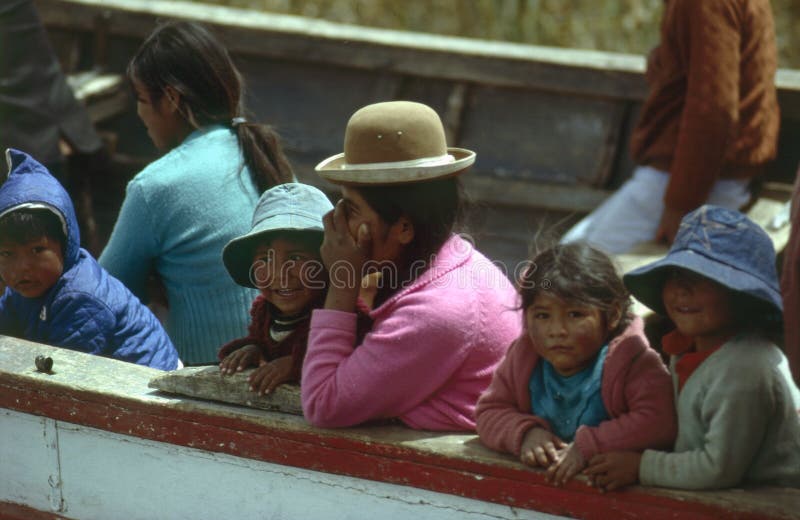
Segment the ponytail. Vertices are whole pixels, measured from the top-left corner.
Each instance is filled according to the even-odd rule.
[[[294,177],[289,161],[285,156],[277,133],[270,126],[245,122],[234,125],[233,129],[237,135],[245,164],[249,169],[251,178],[260,194],[273,186],[293,181]]]

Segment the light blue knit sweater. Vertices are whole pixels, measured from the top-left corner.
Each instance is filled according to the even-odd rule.
[[[258,196],[247,169],[239,171],[242,159],[236,136],[227,127],[211,126],[194,131],[181,144],[137,174],[127,186],[126,196],[109,242],[99,259],[100,263],[140,298],[145,297],[147,277],[152,268],[157,271],[166,286],[170,310],[166,328],[183,361],[187,363],[216,362],[219,346],[245,333],[249,320],[249,307],[258,292],[235,284],[225,270],[221,257],[222,248],[231,239],[247,232]]]

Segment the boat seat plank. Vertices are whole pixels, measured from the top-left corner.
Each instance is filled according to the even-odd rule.
[[[96,124],[123,113],[128,109],[130,101],[128,90],[122,75],[118,74],[103,73],[93,70],[74,73],[67,76],[67,81],[79,101],[83,102],[87,109],[91,121]]]
[[[280,385],[270,394],[263,396],[249,390],[248,379],[255,369],[249,369],[230,375],[223,376],[218,366],[205,366],[203,367],[189,367],[165,373],[150,380],[148,387],[169,393],[228,403],[260,409],[276,411],[298,415],[303,415],[300,397],[300,389],[298,385],[284,384]]]
[[[625,104],[606,99],[571,96],[547,91],[505,90],[501,92],[489,85],[472,88],[470,109],[462,123],[460,146],[480,151],[473,169],[473,175],[530,181],[545,181],[557,185],[603,187],[609,180],[625,113]]]

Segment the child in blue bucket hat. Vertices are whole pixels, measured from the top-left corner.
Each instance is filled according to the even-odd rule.
[[[247,336],[223,345],[219,353],[221,375],[229,375],[249,367],[258,367],[249,377],[250,389],[262,395],[273,391],[278,385],[288,382],[299,382],[306,346],[312,309],[323,305],[328,277],[321,261],[319,249],[323,239],[323,216],[334,208],[325,194],[311,186],[299,183],[288,183],[273,187],[262,194],[254,212],[251,229],[248,233],[230,241],[223,249],[223,262],[230,275],[238,285],[258,288],[261,293],[254,301],[251,308],[251,321]]]
[[[648,450],[642,454],[623,452],[595,455],[586,471],[595,486],[607,491],[638,481],[646,485],[688,489],[715,489],[754,484],[800,487],[800,394],[791,377],[786,357],[768,337],[771,329],[780,330],[782,305],[775,264],[775,253],[769,235],[739,211],[706,205],[684,216],[672,247],[664,258],[626,274],[623,279],[632,294],[651,309],[670,318],[677,328],[662,339],[663,348],[669,355],[678,416],[679,433],[672,453]]]

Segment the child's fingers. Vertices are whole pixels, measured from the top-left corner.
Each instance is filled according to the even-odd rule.
[[[533,466],[538,466],[536,458],[532,450],[526,450],[520,453],[520,460],[525,464]]]
[[[257,393],[261,393],[263,391],[261,389],[265,378],[268,374],[271,367],[270,365],[259,366],[250,376],[249,379],[249,387],[250,391]]]
[[[539,465],[543,467],[547,467],[558,460],[557,452],[552,442],[548,442],[543,445],[537,446],[533,448],[533,452]]]
[[[271,388],[274,388],[273,382],[276,376],[275,371],[273,367],[269,367],[269,369],[263,371],[265,372],[259,385],[257,390],[260,395],[264,395],[271,392]]]
[[[288,374],[283,374],[279,371],[275,371],[273,376],[266,390],[266,393],[270,394],[279,386],[285,382],[289,379]]]
[[[553,465],[549,469],[548,473],[550,474],[550,482],[556,485],[560,485],[563,478],[564,472],[566,468],[566,461],[562,460],[557,463]]]
[[[560,485],[564,485],[568,482],[575,477],[575,475],[579,472],[580,468],[577,464],[571,463],[564,466],[563,470],[560,475],[557,475],[557,481]]]
[[[623,487],[628,484],[618,475],[607,474],[603,476],[601,483],[602,489],[605,491],[613,491],[619,489]]]
[[[548,467],[550,460],[549,462],[548,456],[543,446],[536,446],[533,450],[533,454],[536,460],[537,464],[543,467]]]
[[[235,351],[224,358],[220,365],[220,370],[223,375],[227,375],[232,374],[235,370],[235,368],[238,364],[238,351]]]
[[[545,450],[550,462],[555,462],[559,460],[556,448],[553,442],[547,442],[545,445]]]
[[[557,482],[557,478],[558,472],[560,465],[559,463],[553,463],[548,467],[546,471],[545,478],[548,483],[553,483]]]
[[[562,485],[572,477],[571,470],[572,467],[568,460],[562,458],[561,460],[553,464],[548,468],[547,475],[547,481],[557,485]]]
[[[242,371],[255,363],[256,354],[252,352],[243,352],[240,357],[238,365],[236,368],[237,371]]]
[[[229,366],[229,373],[240,372],[252,364],[251,359],[254,355],[243,348],[235,352],[233,355],[234,356],[230,365]]]
[[[609,468],[609,465],[605,457],[601,455],[595,455],[589,462],[587,466],[584,470],[584,473],[588,475],[593,475],[607,472]]]

